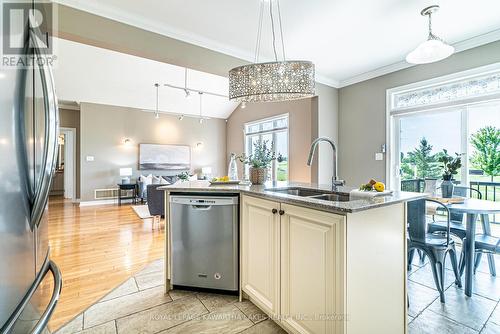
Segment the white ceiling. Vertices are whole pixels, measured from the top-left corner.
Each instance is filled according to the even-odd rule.
[[[164,83],[184,87],[185,68],[87,45],[61,39],[56,39],[55,49],[58,57],[54,69],[54,73],[57,96],[60,101],[87,102],[135,108],[152,111],[156,110],[156,92],[155,83],[159,83],[159,110],[163,112],[199,116],[199,98],[195,92],[187,99],[182,91],[163,86]],[[192,89],[227,95],[228,79],[224,77],[192,70],[188,70],[187,86]],[[230,101],[226,98],[204,94],[202,104],[202,117],[226,119],[234,110],[238,104]]]
[[[459,51],[500,39],[500,0],[375,0],[281,0],[281,7],[285,38],[287,58],[312,60],[316,65],[318,81],[338,87],[410,66],[402,62],[406,54],[427,37],[427,20],[420,15],[421,8],[438,3],[442,9],[434,16],[434,29],[436,34],[457,47]],[[260,0],[140,0],[55,0],[61,3],[224,53],[252,61],[254,53]],[[263,60],[272,60],[269,25],[265,23],[262,43]],[[269,11],[265,11],[265,22],[269,22]]]

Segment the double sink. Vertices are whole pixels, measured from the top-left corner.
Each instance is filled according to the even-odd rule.
[[[284,187],[282,188],[268,188],[264,190],[266,191],[290,195],[309,198],[321,200],[341,202],[346,202],[350,201],[349,194],[339,192],[322,190],[306,188],[298,187]]]

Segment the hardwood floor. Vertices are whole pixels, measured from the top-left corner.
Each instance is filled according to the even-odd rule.
[[[152,261],[163,257],[164,237],[163,229],[156,228],[152,231],[151,219],[141,220],[132,209],[130,205],[119,206],[115,205],[80,207],[59,197],[53,197],[49,202],[49,236],[51,251],[51,257],[60,268],[63,278],[63,286],[60,300],[49,324],[49,329],[53,331],[59,328],[105,295],[121,283],[136,273]],[[50,288],[46,293],[50,295]]]

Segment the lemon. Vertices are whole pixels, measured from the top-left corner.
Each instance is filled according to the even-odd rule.
[[[374,189],[378,192],[383,192],[385,189],[385,184],[381,182],[376,182],[373,186]]]

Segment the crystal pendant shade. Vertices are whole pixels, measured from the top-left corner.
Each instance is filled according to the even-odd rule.
[[[256,63],[233,68],[229,73],[229,99],[241,102],[264,102],[281,101],[297,99],[314,96],[315,92],[315,74],[314,63],[307,61],[280,61],[276,62]]]

